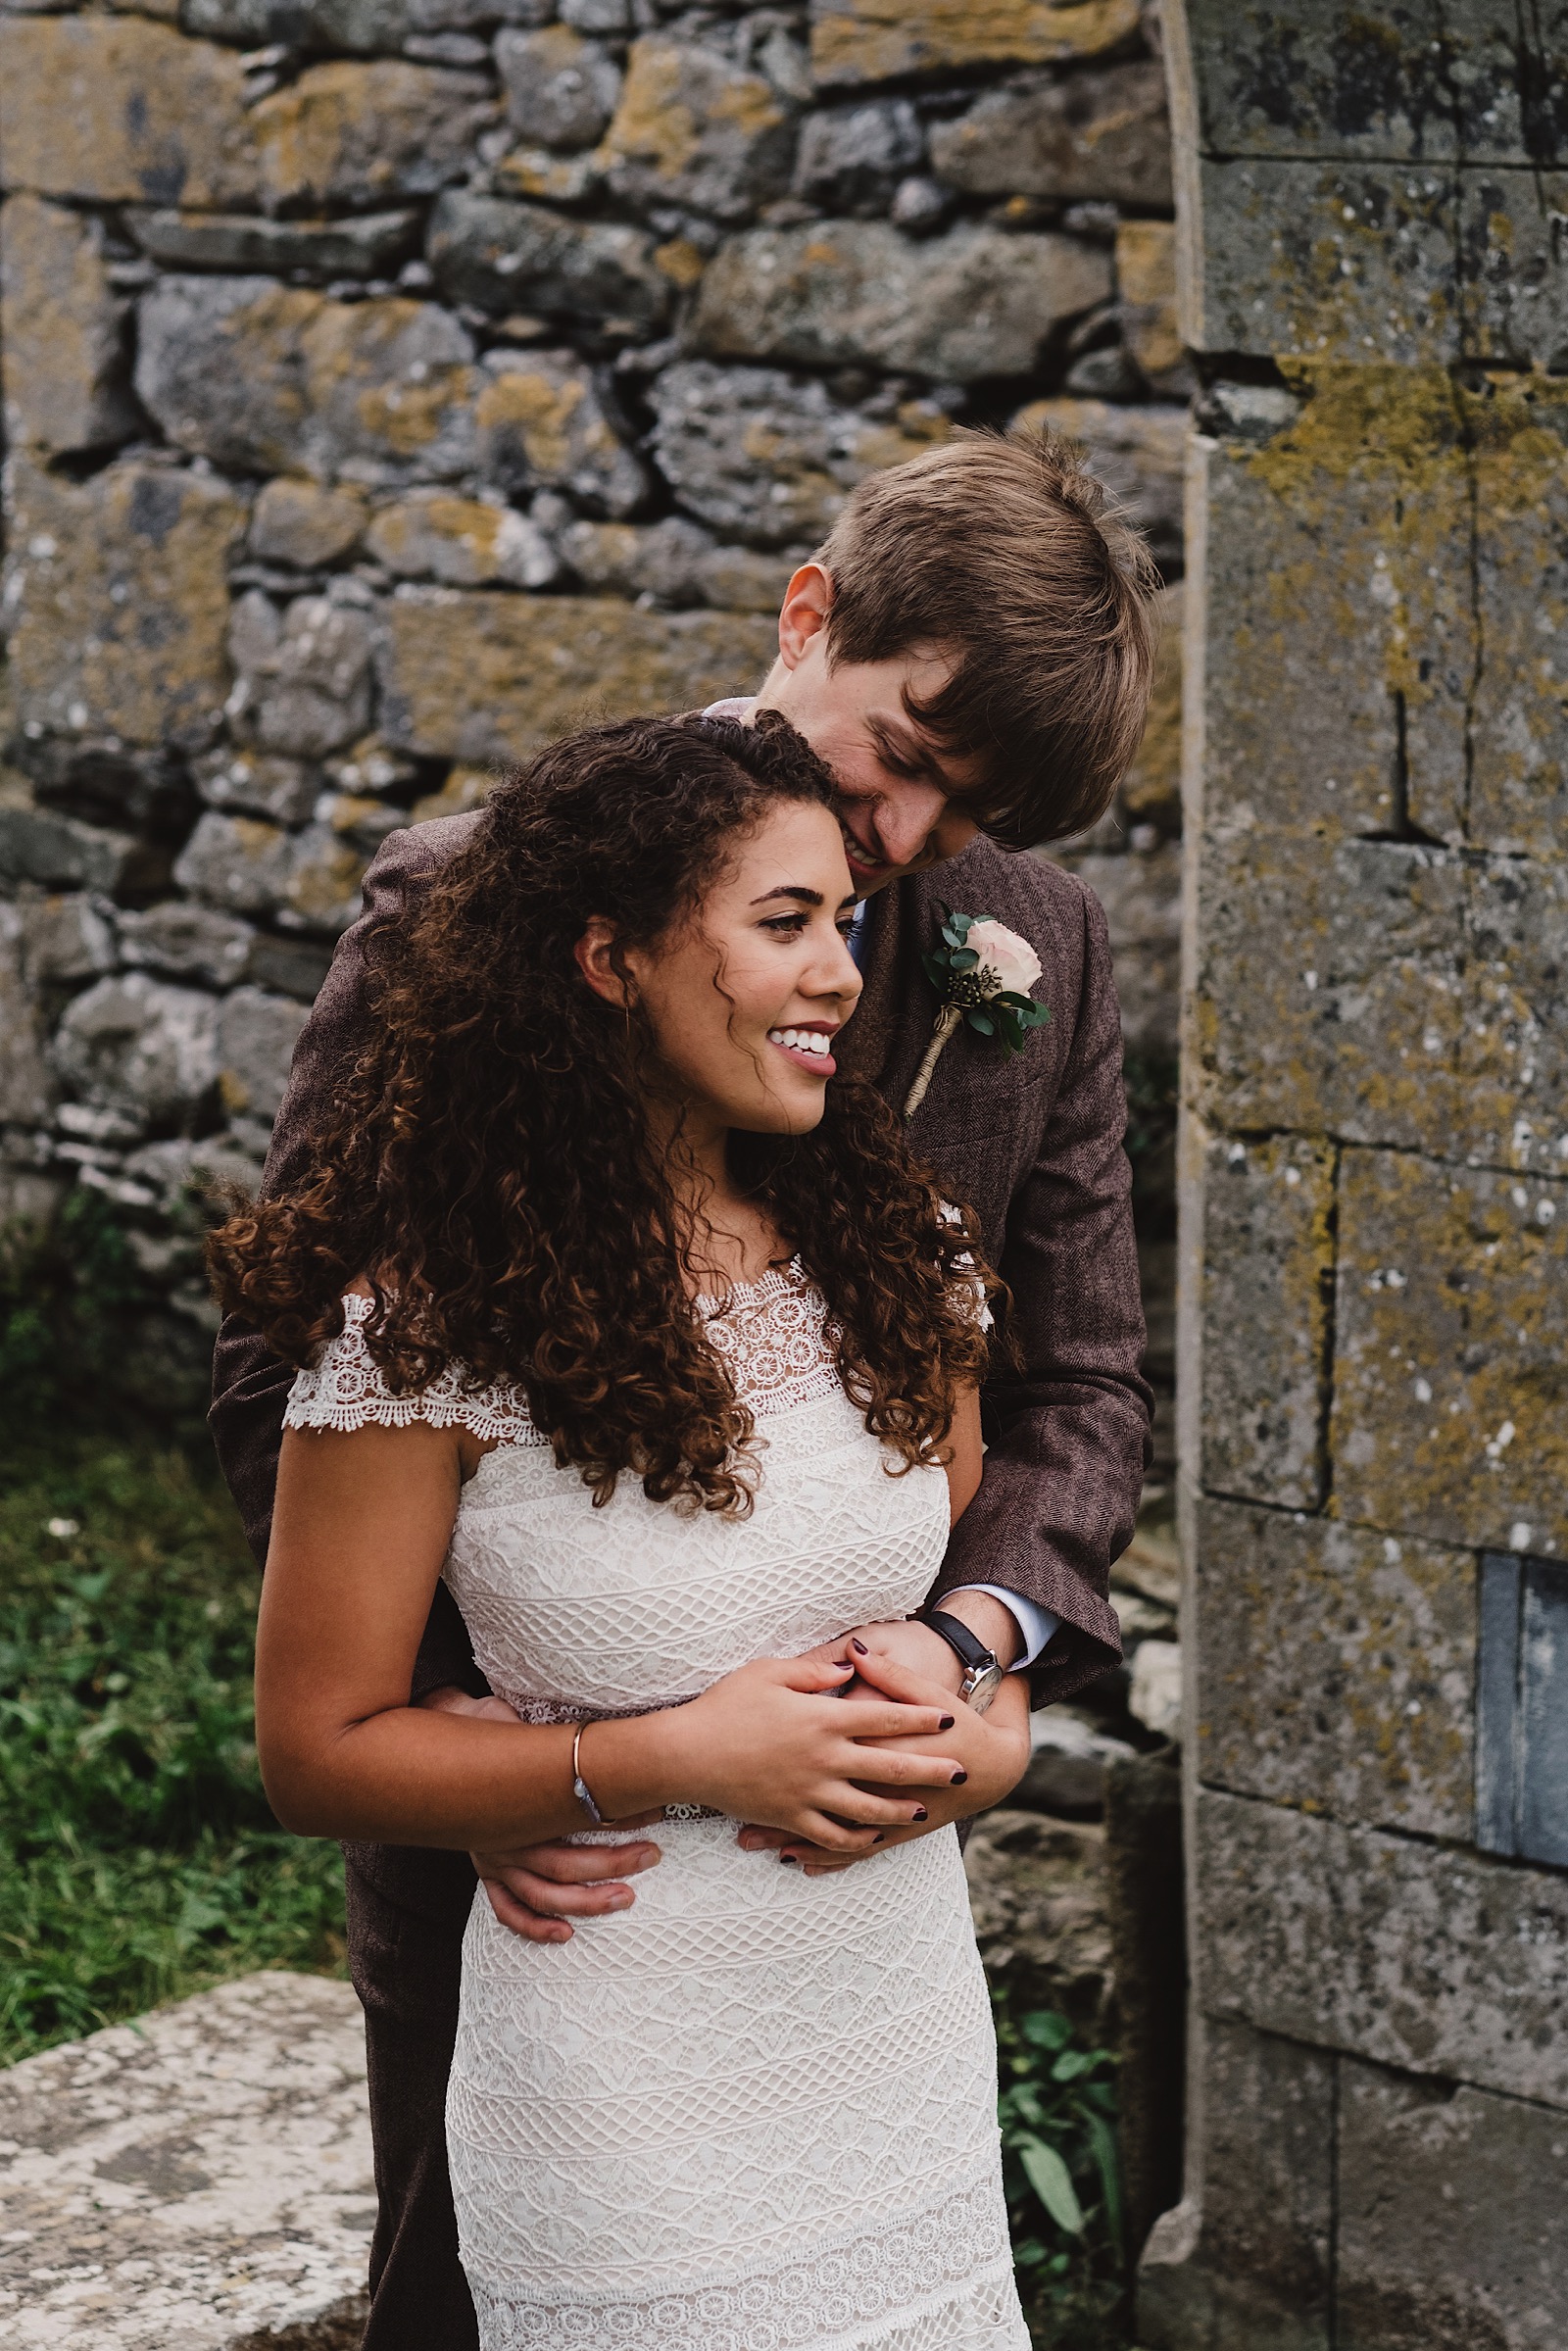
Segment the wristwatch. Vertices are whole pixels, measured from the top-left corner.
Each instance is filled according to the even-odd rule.
[[[920,1612],[917,1620],[939,1635],[953,1649],[965,1669],[958,1695],[978,1715],[988,1710],[1005,1677],[1004,1672],[994,1653],[957,1618],[935,1608]]]

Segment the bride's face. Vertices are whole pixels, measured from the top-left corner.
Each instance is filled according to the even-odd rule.
[[[704,1123],[760,1132],[805,1133],[821,1120],[827,1082],[837,1070],[831,1044],[860,996],[861,980],[847,945],[855,902],[837,818],[825,808],[782,803],[736,849],[693,914],[652,951],[627,950],[624,960],[652,1028],[672,1102]],[[578,955],[592,983],[593,926]]]

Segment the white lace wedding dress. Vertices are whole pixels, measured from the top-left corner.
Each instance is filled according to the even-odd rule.
[[[1012,2278],[1000,2169],[994,2036],[955,1830],[946,1829],[820,1880],[738,1848],[732,1820],[694,1813],[663,1824],[662,1866],[638,1879],[630,1911],[578,1926],[568,1944],[537,1947],[499,1927],[480,1888],[466,1928],[459,2029],[448,2100],[449,2153],[462,2248],[486,2351],[1029,2351]],[[763,1439],[756,1510],[742,1521],[653,1505],[629,1478],[597,1512],[576,1471],[559,1469],[514,1392],[465,1396],[451,1374],[415,1399],[391,1396],[363,1343],[367,1301],[349,1298],[345,1331],[292,1389],[287,1424],[340,1429],[421,1418],[499,1441],[465,1489],[444,1572],[493,1689],[536,1723],[646,1711],[682,1701],[755,1656],[798,1653],[858,1622],[907,1615],[927,1592],[945,1547],[949,1499],[939,1469],[888,1476],[887,1456],[842,1390],[824,1341],[821,1298],[793,1267],[738,1292],[709,1325]]]

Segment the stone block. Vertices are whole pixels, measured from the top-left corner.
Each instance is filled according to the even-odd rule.
[[[292,837],[276,825],[259,819],[213,810],[204,813],[173,870],[177,885],[223,911],[247,915],[270,915],[286,901],[293,852]]]
[[[980,1819],[967,1841],[964,1856],[975,1934],[984,1961],[995,1976],[1004,1975],[1033,2003],[1062,2010],[1085,2032],[1099,2036],[1109,2028],[1110,1941],[1104,1884],[1104,1830],[1098,1824],[1054,1821],[1025,1810],[1000,1809]]]
[[[7,468],[7,516],[11,537],[7,590],[12,678],[20,722],[54,735],[117,735],[123,743],[203,748],[218,722],[228,684],[223,645],[228,561],[245,527],[246,508],[225,484],[165,465],[129,461],[102,469],[83,484],[37,470],[17,455]]]
[[[1184,341],[1199,351],[1286,355],[1369,366],[1382,362],[1424,368],[1447,366],[1462,354],[1456,254],[1457,178],[1451,167],[1259,160],[1200,161],[1196,167],[1203,231],[1202,263],[1182,326]]]
[[[255,591],[237,611],[231,645],[239,677],[227,706],[231,726],[242,739],[262,751],[305,760],[318,759],[365,735],[369,718],[370,661],[376,628],[370,612],[328,596],[305,596],[291,602],[272,635],[274,608]]]
[[[1204,643],[1205,810],[1212,821],[1234,807],[1331,831],[1398,832],[1409,822],[1446,841],[1463,838],[1469,700],[1479,661],[1470,594],[1473,481],[1464,448],[1468,424],[1445,373],[1368,367],[1291,368],[1302,405],[1287,422],[1230,418],[1223,401],[1204,419],[1225,437],[1197,443],[1207,521]]]
[[[1568,833],[1568,769],[1561,736],[1564,676],[1568,676],[1568,565],[1563,553],[1568,521],[1564,460],[1568,434],[1568,398],[1559,384],[1539,374],[1511,381],[1498,373],[1464,405],[1475,447],[1476,578],[1479,625],[1485,652],[1474,684],[1473,771],[1466,814],[1466,836],[1475,846],[1508,854],[1556,854]]]
[[[376,484],[447,479],[469,468],[474,459],[472,340],[452,314],[439,305],[397,297],[346,304],[261,277],[170,275],[142,300],[135,388],[174,443],[220,465],[258,471],[287,470]]]
[[[65,889],[83,888],[110,896],[134,893],[147,887],[168,862],[132,834],[90,825],[53,809],[9,806],[0,808],[0,879]]]
[[[453,758],[474,764],[518,757],[573,725],[635,712],[696,709],[726,695],[752,690],[774,657],[777,633],[766,619],[749,614],[698,612],[662,613],[600,598],[516,597],[435,589],[403,589],[390,601],[381,672],[383,730],[392,743],[421,756]]]
[[[331,958],[331,946],[311,938],[258,932],[253,935],[246,976],[268,991],[291,996],[308,1006],[313,1004],[326,978]]]
[[[421,220],[417,211],[403,209],[329,221],[279,220],[264,217],[184,213],[176,210],[133,208],[126,213],[126,223],[143,252],[170,269],[281,275],[303,272],[324,278],[380,277],[394,274],[415,249]]]
[[[603,181],[596,150],[580,150],[563,153],[532,145],[514,148],[491,169],[490,181],[495,195],[542,200],[552,204],[582,205],[595,195]]]
[[[49,1119],[56,1091],[46,1052],[40,1013],[25,964],[23,917],[15,906],[0,899],[0,1125],[32,1125]]]
[[[1568,869],[1561,864],[1507,857],[1473,862],[1468,866],[1466,1010],[1460,1049],[1460,1081],[1465,1105],[1464,1138],[1467,1155],[1517,1168],[1562,1169],[1568,1147],[1561,1107],[1568,1076]]]
[[[234,986],[247,976],[255,935],[245,922],[199,905],[173,900],[141,911],[122,914],[119,922],[121,956],[127,966],[151,971],[163,977],[193,980],[219,989]]]
[[[313,67],[253,108],[250,118],[259,150],[264,200],[269,209],[300,211],[434,194],[471,166],[472,143],[495,120],[496,108],[487,76],[384,58],[370,63],[335,62]]]
[[[1477,1607],[1475,1555],[1454,1547],[1206,1496],[1198,1502],[1197,1552],[1199,1774],[1206,1783],[1351,1822],[1468,1842],[1474,1836],[1474,1693]]]
[[[1200,1995],[1205,2011],[1249,2022],[1260,2030],[1425,2076],[1459,2081],[1561,2109],[1568,2107],[1568,2054],[1559,2025],[1568,1984],[1568,1880],[1559,1872],[1529,1868],[1205,1788],[1197,1798],[1199,1864],[1205,1894],[1197,1919]]]
[[[451,297],[503,315],[523,309],[600,321],[610,318],[648,327],[663,322],[677,281],[661,269],[653,237],[625,224],[574,220],[535,205],[450,189],[437,200],[428,225],[426,252],[438,282]]]
[[[1058,200],[1100,200],[1153,210],[1171,206],[1170,147],[1163,68],[1149,60],[1082,73],[1060,79],[1040,77],[986,92],[965,115],[932,124],[931,163],[938,179],[960,193],[977,196],[1028,195]]]
[[[1234,822],[1209,834],[1199,850],[1200,931],[1196,982],[1187,1014],[1195,1079],[1212,1124],[1235,1128],[1306,1130],[1414,1149],[1450,1150],[1469,1113],[1457,1076],[1462,1023],[1466,878],[1461,858],[1445,851],[1397,843],[1277,832],[1238,814]]]
[[[1317,1508],[1324,1496],[1334,1243],[1336,1153],[1332,1144],[1288,1137],[1249,1141],[1209,1137],[1203,1151],[1201,1334],[1201,1486],[1298,1510]]]
[[[18,2341],[46,2342],[62,2351],[140,2351],[147,2345],[226,2351],[267,2343],[296,2351],[347,2351],[363,2327],[367,2234],[375,2211],[360,2010],[349,1985],[314,1976],[259,1973],[18,2064],[0,2079],[0,2137],[6,2145],[0,2292]]]
[[[33,782],[38,802],[94,823],[141,832],[156,844],[181,839],[195,814],[186,764],[179,755],[162,747],[136,748],[112,735],[71,737],[24,732],[7,747],[15,765]]]
[[[569,351],[530,351],[525,354],[491,353],[487,358],[476,412],[480,474],[510,497],[521,497],[540,487],[564,490],[595,512],[621,519],[645,503],[650,485],[646,468],[621,437],[613,403],[593,372]]]
[[[797,379],[779,369],[720,368],[703,361],[668,367],[651,384],[648,397],[657,419],[652,444],[658,465],[684,506],[715,528],[765,546],[818,540],[832,528],[855,477],[852,448],[864,423],[858,416],[835,405],[823,383]]]
[[[1174,1055],[1178,1045],[1181,907],[1181,851],[1170,843],[1151,852],[1133,855],[1075,854],[1061,858],[1093,889],[1105,910],[1115,959],[1124,1040],[1132,1052]]]
[[[609,123],[621,91],[622,75],[612,57],[600,43],[585,39],[568,25],[556,23],[536,30],[506,28],[496,37],[495,60],[506,92],[508,121],[522,139],[547,149],[571,151],[595,146]]]
[[[319,771],[301,760],[270,754],[240,751],[228,748],[206,755],[193,766],[199,792],[208,807],[258,816],[290,827],[307,821],[320,789]]]
[[[924,242],[913,242],[883,221],[837,222],[749,231],[723,246],[703,277],[688,334],[694,350],[718,358],[780,360],[824,367],[875,364],[952,382],[1031,372],[1047,340],[1061,323],[1106,299],[1111,290],[1109,256],[1100,250],[1052,233],[1012,233],[988,225],[964,224]]]
[[[233,51],[193,39],[138,15],[0,18],[0,178],[9,189],[82,200],[242,210],[261,196],[261,171],[253,122],[243,106],[243,67]]]
[[[1348,14],[1333,0],[1263,0],[1241,13],[1221,0],[1188,0],[1184,13],[1197,104],[1197,137],[1204,153],[1253,157],[1451,163],[1459,153],[1455,109],[1465,77],[1454,75],[1454,49],[1481,11],[1445,9],[1439,0],[1416,0],[1396,17]],[[1494,74],[1487,95],[1493,107],[1518,102]]]
[[[1158,395],[1184,398],[1197,389],[1197,381],[1186,356],[1178,322],[1175,231],[1171,223],[1157,220],[1121,220],[1116,228],[1115,261],[1122,346],[1146,383]]]
[[[1414,2082],[1351,2063],[1342,2073],[1339,2140],[1338,2341],[1345,2351],[1552,2351],[1568,2337],[1568,2272],[1562,2260],[1562,2216],[1568,2185],[1568,2139],[1560,2115],[1467,2086]]]
[[[1141,25],[1137,0],[812,0],[811,62],[817,83],[833,87],[999,64],[1067,64],[1102,55],[1133,39]]]
[[[218,1023],[219,1085],[223,1103],[230,1116],[246,1115],[270,1121],[275,1117],[286,1088],[295,1046],[308,1014],[300,1003],[247,984],[236,989],[221,1003]]]
[[[338,563],[355,549],[365,528],[369,509],[363,493],[352,487],[327,488],[314,482],[281,476],[263,484],[252,514],[249,542],[252,553],[264,562],[310,569]]]
[[[925,161],[925,140],[919,117],[908,99],[892,99],[810,113],[802,123],[792,183],[794,194],[831,215],[886,212],[901,181]]]
[[[1155,560],[1166,567],[1179,566],[1182,559],[1184,473],[1189,416],[1184,408],[1163,405],[1124,406],[1096,400],[1056,397],[1030,403],[1013,418],[1016,428],[1034,432],[1046,430],[1075,442],[1083,450],[1088,468],[1106,488],[1122,513],[1144,532]]]
[[[217,1003],[209,994],[161,982],[138,970],[102,979],[71,1004],[55,1036],[53,1055],[57,1073],[70,1094],[95,1107],[118,1112],[143,1128],[182,1123],[198,1113],[209,1097],[219,1071],[216,1054]]]
[[[1183,663],[1185,586],[1179,582],[1163,589],[1157,603],[1159,629],[1151,701],[1143,739],[1119,789],[1122,804],[1133,820],[1152,823],[1168,835],[1180,831],[1183,712]]]
[[[1402,1152],[1346,1152],[1341,1173],[1335,1391],[1331,1438],[1337,1506],[1347,1517],[1483,1548],[1542,1552],[1568,1551],[1568,1183],[1442,1164]]]
[[[1212,2017],[1202,2022],[1199,2065],[1204,2120],[1200,2177],[1190,2183],[1187,2199],[1157,2222],[1137,2274],[1137,2330],[1149,2351],[1330,2351],[1330,2281],[1333,2270],[1335,2066],[1319,2052]]]
[[[136,428],[137,415],[129,393],[125,333],[126,303],[111,289],[100,222],[39,198],[21,193],[0,209],[0,348],[8,436],[55,452],[93,449],[123,440]]]
[[[509,508],[429,490],[416,492],[374,514],[367,536],[368,551],[390,571],[402,577],[428,578],[458,587],[502,583],[530,589],[549,585],[559,574],[560,563],[548,539],[531,520]]]
[[[23,901],[21,911],[24,966],[27,980],[33,987],[68,985],[101,976],[115,968],[118,960],[115,924],[109,905],[91,894],[77,892]]]
[[[728,220],[740,220],[788,189],[793,160],[796,111],[763,74],[744,70],[706,45],[662,34],[647,34],[631,44],[624,86],[605,138],[601,160],[613,193],[630,206],[679,205]]]
[[[1514,367],[1542,367],[1556,371],[1568,357],[1568,288],[1563,278],[1560,242],[1550,224],[1568,206],[1568,173],[1527,168],[1459,172],[1459,266],[1463,347],[1467,354]]]
[[[552,13],[552,0],[179,0],[179,15],[185,28],[249,50],[280,43],[309,50],[335,50],[359,54],[393,53],[411,39],[506,24],[538,24]]]
[[[291,842],[287,886],[277,919],[286,927],[334,936],[348,927],[361,911],[361,885],[370,852],[345,836],[329,821],[318,821],[308,827]]]

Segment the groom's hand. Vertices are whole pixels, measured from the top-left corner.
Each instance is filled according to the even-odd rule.
[[[560,1944],[572,1937],[570,1919],[601,1917],[628,1908],[636,1897],[624,1880],[656,1866],[662,1857],[658,1844],[642,1840],[615,1846],[584,1846],[557,1840],[498,1852],[469,1854],[498,1922],[525,1940]],[[451,1686],[432,1691],[417,1702],[425,1708],[489,1720],[519,1721],[515,1711],[497,1697],[475,1698]],[[612,1826],[631,1830],[662,1818],[655,1810]]]

